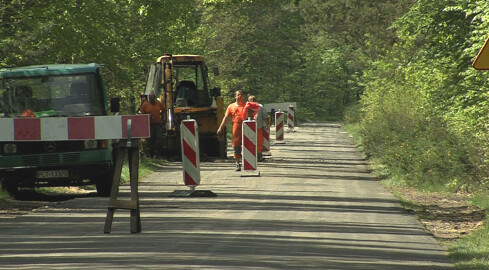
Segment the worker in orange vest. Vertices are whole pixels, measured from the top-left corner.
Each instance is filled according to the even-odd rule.
[[[217,131],[217,134],[222,134],[224,128],[230,119],[232,120],[232,145],[234,152],[233,156],[235,160],[236,164],[236,171],[241,171],[241,166],[240,162],[242,155],[242,124],[243,120],[242,115],[245,104],[243,97],[243,91],[238,89],[235,93],[235,100],[237,101],[229,105],[226,110],[225,115],[222,122]]]
[[[149,101],[142,100],[141,103],[142,103],[140,108],[141,114],[150,114],[150,127],[149,150],[149,156],[154,157],[160,154],[157,148],[157,142],[158,138],[162,132],[162,121],[161,114],[165,112],[165,107],[161,102],[157,100],[154,92],[149,93]]]

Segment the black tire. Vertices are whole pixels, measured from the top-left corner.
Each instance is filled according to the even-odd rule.
[[[94,179],[95,184],[98,196],[104,197],[108,197],[110,196],[113,180],[113,171],[112,169],[108,172],[103,174],[97,175]]]
[[[10,176],[6,175],[5,175],[1,178],[2,182],[1,180],[2,186],[1,184],[2,189],[6,191],[13,197],[15,197],[18,192],[18,184],[13,180],[12,180]]]
[[[112,152],[112,163],[110,167],[106,173],[100,174],[96,176],[92,179],[95,184],[98,196],[103,197],[109,197],[111,194],[112,185],[114,176],[116,161],[117,163],[118,151],[120,151],[119,147],[117,147],[117,143],[113,143],[112,146],[113,151]]]

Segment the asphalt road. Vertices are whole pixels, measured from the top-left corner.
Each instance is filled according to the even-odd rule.
[[[173,163],[141,180],[139,190],[141,210],[142,233],[130,234],[129,211],[116,210],[111,234],[103,234],[108,199],[90,196],[78,198],[61,203],[54,207],[39,209],[33,213],[13,218],[0,218],[0,269],[113,269],[117,268],[146,269],[401,269],[453,269],[445,250],[424,230],[415,217],[404,211],[395,197],[385,190],[370,172],[367,164],[338,123],[304,124],[293,133],[285,133],[285,144],[275,145],[272,138],[272,155],[259,165],[260,177],[241,177],[231,160],[201,163],[202,182],[196,190],[212,190],[218,197],[210,198],[175,198],[167,196],[175,190],[188,190],[183,185],[181,163]],[[128,187],[121,187],[121,195],[127,195]]]

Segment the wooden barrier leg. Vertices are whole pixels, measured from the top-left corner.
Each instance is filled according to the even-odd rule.
[[[130,220],[131,233],[141,233],[141,224],[139,207],[138,184],[138,177],[139,155],[139,148],[137,142],[133,142],[131,149],[129,149],[128,153],[129,169],[130,175],[131,197],[131,201],[136,202],[136,209],[130,209],[131,215]]]
[[[121,146],[122,140],[112,151],[117,151],[116,155],[117,157],[115,165],[112,184],[110,196],[110,201],[115,201],[117,198],[121,176],[123,162],[124,160],[124,152]],[[116,207],[108,207],[107,215],[103,232],[107,234],[111,232],[111,228]]]
[[[141,225],[139,201],[138,190],[138,178],[139,156],[139,140],[121,140],[117,147],[117,160],[115,166],[114,179],[112,186],[110,199],[108,205],[107,215],[104,229],[104,233],[110,233],[114,214],[116,209],[126,209],[130,210],[130,233],[141,233]],[[124,150],[127,149],[130,180],[130,200],[125,199],[117,199],[124,157]]]

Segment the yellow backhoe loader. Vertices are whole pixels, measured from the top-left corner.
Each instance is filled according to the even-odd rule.
[[[226,131],[217,136],[217,130],[224,116],[223,99],[220,92],[220,88],[210,88],[208,69],[202,56],[196,55],[176,55],[164,54],[151,65],[144,97],[153,91],[167,109],[162,118],[164,123],[163,133],[160,137],[163,156],[177,156],[181,155],[180,136],[180,123],[189,117],[196,120],[198,125],[200,152],[201,156],[206,155],[210,157],[226,158],[227,151]],[[218,75],[218,68],[213,68],[214,75]]]

